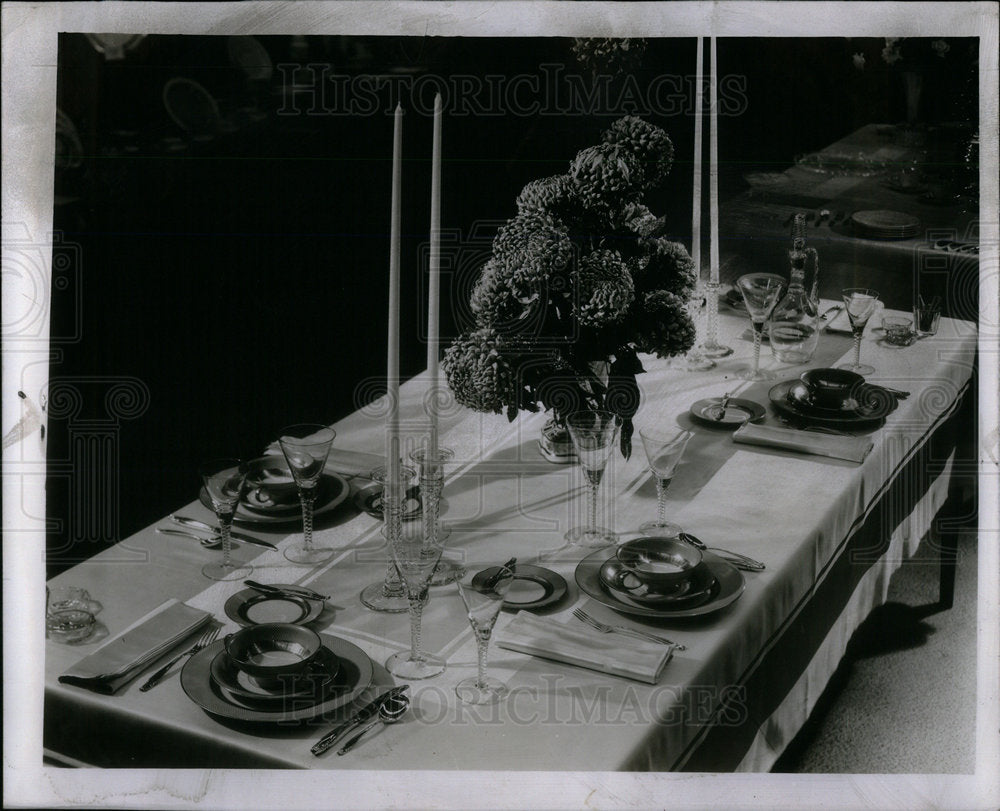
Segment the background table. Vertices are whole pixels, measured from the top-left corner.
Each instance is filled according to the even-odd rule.
[[[804,722],[841,656],[853,630],[884,597],[890,575],[915,550],[947,496],[954,454],[936,443],[973,376],[977,333],[971,323],[943,318],[938,336],[903,349],[884,345],[872,334],[865,340],[864,358],[878,369],[872,380],[913,392],[873,435],[874,449],[862,465],[737,445],[726,431],[692,424],[686,410],[694,401],[737,389],[734,372],[748,360],[750,344],[740,338],[746,322],[725,314],[721,333],[738,351],[710,372],[690,373],[648,359],[638,425],[691,427],[696,431],[668,494],[668,514],[704,540],[767,561],[766,572],[746,574],[746,592],[732,607],[698,620],[657,625],[688,649],[677,653],[653,686],[492,648],[490,671],[510,684],[512,696],[497,708],[471,708],[457,703],[452,686],[475,670],[475,644],[455,586],[436,588],[425,611],[423,645],[448,659],[444,674],[414,684],[411,718],[371,738],[348,757],[308,753],[327,725],[251,726],[216,721],[184,696],[176,673],[149,693],[139,693],[139,679],[111,698],[56,683],[57,676],[96,646],[46,645],[45,749],[62,760],[96,765],[337,769],[766,770]],[[540,459],[535,444],[546,415],[525,415],[513,422],[455,407],[444,415],[441,441],[457,452],[445,489],[445,515],[454,530],[449,546],[466,560],[513,556],[553,568],[570,582],[570,595],[548,613],[552,622],[576,623],[569,611],[582,600],[572,575],[582,550],[562,546],[562,532],[583,516],[583,477],[577,466],[554,466]],[[360,645],[376,663],[376,684],[392,681],[379,662],[409,644],[408,617],[372,613],[361,606],[357,594],[386,570],[377,520],[344,507],[320,527],[316,541],[338,547],[339,555],[315,571],[293,566],[275,552],[257,553],[255,577],[266,582],[303,582],[333,596],[316,626]],[[199,572],[209,553],[193,542],[156,535],[152,526],[52,581],[83,586],[106,605],[100,619],[113,635],[171,596],[210,610],[224,623],[223,602],[240,584],[209,584]],[[639,448],[629,461],[614,456],[601,489],[609,521],[622,533],[632,532],[655,511],[655,486]],[[382,423],[377,404],[338,423],[337,448],[371,452],[382,448]],[[424,431],[421,377],[403,387],[402,420],[405,439],[416,444]],[[847,336],[824,335],[813,365],[834,365],[851,349]],[[583,597],[582,603],[601,619],[632,622]],[[742,388],[740,395],[766,403],[768,383]],[[207,518],[209,512],[196,502],[182,512]],[[294,541],[298,534],[271,533],[281,546]],[[796,377],[803,368],[778,368],[782,378]]]

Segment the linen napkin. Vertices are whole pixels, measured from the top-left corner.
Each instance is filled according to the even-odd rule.
[[[113,694],[202,626],[208,623],[212,616],[209,612],[193,608],[172,598],[152,611],[129,628],[77,663],[58,678],[59,682],[73,685],[107,695]]]
[[[864,460],[873,447],[873,441],[867,437],[841,436],[817,433],[778,427],[745,423],[733,435],[734,442],[776,448],[815,455],[846,460],[859,463]]]
[[[497,635],[497,644],[503,648],[587,668],[601,672],[655,684],[674,650],[672,646],[642,640],[615,633],[604,634],[585,627],[573,627],[547,619],[541,619],[526,611],[520,611]]]

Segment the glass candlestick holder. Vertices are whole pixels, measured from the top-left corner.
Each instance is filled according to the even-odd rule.
[[[417,465],[422,509],[423,534],[427,546],[442,546],[450,533],[449,528],[440,521],[440,502],[444,480],[444,465],[455,457],[451,449],[439,447],[434,455],[429,448],[420,448],[410,453],[410,459]],[[430,582],[431,586],[445,585],[453,582],[462,576],[463,568],[459,563],[442,556],[434,570]]]
[[[374,469],[370,475],[373,481],[383,484],[382,508],[384,523],[382,532],[386,539],[389,559],[384,580],[369,585],[361,592],[360,601],[371,610],[386,613],[403,613],[409,611],[410,606],[404,582],[392,557],[393,541],[401,536],[402,528],[402,513],[403,499],[407,483],[415,473],[414,469],[403,466],[400,470],[400,478],[395,488],[388,487],[388,477],[386,469],[382,467]]]

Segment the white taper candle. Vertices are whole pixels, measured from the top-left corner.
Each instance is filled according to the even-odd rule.
[[[429,382],[428,416],[430,424],[428,453],[431,459],[437,458],[438,444],[438,411],[437,402],[439,382],[440,258],[441,155],[442,99],[440,93],[435,96],[433,123],[430,231],[430,259],[428,292],[427,363]]]
[[[398,104],[395,111],[394,126],[392,174],[388,314],[387,383],[388,406],[386,428],[387,481],[390,495],[398,496],[400,468],[399,406],[399,326],[400,304],[400,231],[401,185],[402,108]]]

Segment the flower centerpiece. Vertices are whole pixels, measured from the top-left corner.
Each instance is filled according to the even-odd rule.
[[[646,192],[664,184],[673,162],[673,144],[664,130],[637,117],[627,115],[604,132],[601,142],[578,152],[565,174],[530,181],[517,197],[517,213],[498,230],[470,298],[475,323],[446,351],[442,366],[457,401],[477,411],[503,413],[512,421],[519,411],[551,410],[552,418],[543,431],[542,450],[550,458],[559,455],[559,431],[566,416],[575,411],[605,409],[616,413],[621,427],[621,451],[627,458],[631,453],[632,419],[639,406],[640,393],[635,375],[643,371],[638,352],[667,357],[684,353],[694,344],[695,330],[686,306],[696,282],[695,266],[684,246],[665,235],[665,223],[642,202]]]

